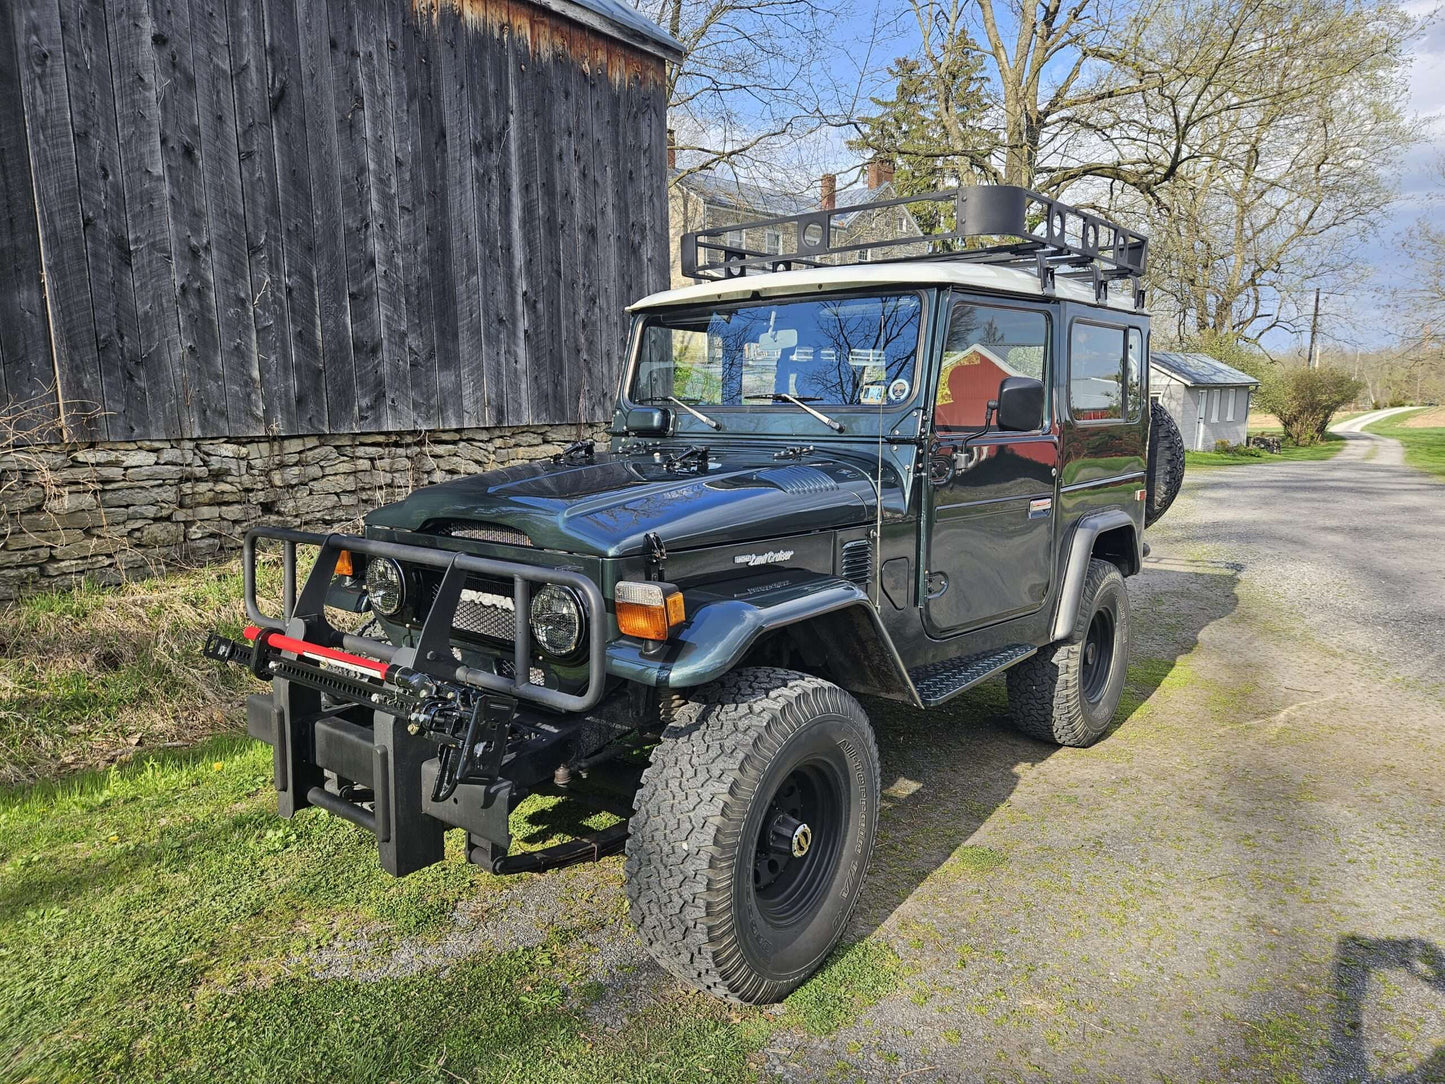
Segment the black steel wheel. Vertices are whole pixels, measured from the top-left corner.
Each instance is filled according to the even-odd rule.
[[[1093,614],[1082,646],[1081,665],[1081,691],[1085,700],[1091,703],[1098,703],[1107,690],[1113,672],[1115,629],[1114,612],[1108,608],[1099,608]]]
[[[1068,640],[1048,646],[1007,672],[1010,716],[1015,728],[1032,737],[1062,745],[1086,747],[1101,739],[1109,729],[1121,699],[1131,650],[1128,601],[1124,578],[1117,567],[1108,561],[1091,559],[1074,628]]]
[[[856,701],[836,686],[812,676],[775,668],[748,668],[727,676],[677,709],[639,789],[627,850],[627,888],[633,919],[650,951],[664,967],[691,985],[740,1003],[778,1001],[815,971],[835,945],[857,900],[875,832],[879,793],[879,764],[871,727]]]

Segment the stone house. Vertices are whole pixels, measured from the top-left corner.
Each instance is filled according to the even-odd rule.
[[[819,199],[810,195],[755,186],[709,172],[681,173],[669,149],[670,184],[668,197],[671,283],[675,287],[691,283],[681,272],[680,255],[682,234],[692,231],[722,227],[730,224],[805,213],[820,209],[837,211],[832,220],[834,245],[892,237],[920,236],[921,231],[905,206],[850,213],[849,208],[896,197],[891,167],[877,161],[867,165],[864,186],[838,190],[836,174],[826,174],[821,178]],[[758,252],[772,253],[790,250],[796,243],[785,225],[729,232],[727,242]],[[863,252],[846,257],[866,261],[871,253]]]
[[[1150,395],[1168,410],[1178,426],[1188,449],[1196,451],[1212,451],[1219,440],[1232,444],[1245,444],[1251,394],[1259,383],[1256,379],[1205,354],[1155,351],[1150,354]]]

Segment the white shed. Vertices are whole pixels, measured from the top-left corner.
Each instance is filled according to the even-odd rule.
[[[1161,403],[1174,419],[1188,448],[1197,451],[1212,451],[1217,441],[1224,440],[1232,444],[1245,444],[1251,393],[1260,383],[1254,378],[1202,353],[1152,352],[1150,359],[1150,396]]]

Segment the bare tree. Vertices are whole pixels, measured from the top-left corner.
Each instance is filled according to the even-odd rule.
[[[871,66],[872,38],[858,39],[856,27],[845,35],[844,22],[852,13],[849,0],[633,0],[637,7],[681,42],[685,58],[667,68],[668,118],[682,175],[724,166],[743,172],[775,172],[780,161],[797,157],[810,135],[840,125],[856,108],[865,71]],[[848,36],[851,49],[842,53],[836,46]]]
[[[1195,76],[1195,88],[1183,98],[1181,81],[1146,92],[1112,130],[1115,141],[1141,148],[1174,146],[1166,167],[1140,173],[1132,168],[1095,172],[1121,184],[1112,205],[1145,221],[1151,235],[1152,288],[1161,315],[1172,316],[1180,338],[1208,331],[1253,343],[1274,330],[1298,331],[1306,297],[1315,287],[1338,290],[1358,287],[1358,246],[1377,226],[1395,196],[1386,169],[1415,138],[1403,115],[1402,51],[1411,27],[1387,5],[1346,7],[1323,0],[1295,0],[1267,6],[1247,0],[1254,11],[1245,27],[1250,46],[1238,44],[1234,21],[1220,20],[1230,40],[1210,47],[1190,46],[1197,70],[1213,71],[1214,86]],[[1196,110],[1186,139],[1178,120],[1187,109]],[[1143,36],[1147,46],[1158,33],[1167,39],[1174,28],[1165,25]],[[1197,63],[1212,51],[1219,65]]]
[[[1445,230],[1438,225],[1438,218],[1428,216],[1421,218],[1399,243],[1399,249],[1413,256],[1408,280],[1396,289],[1395,308],[1399,316],[1402,359],[1414,372],[1417,388],[1416,399],[1424,397],[1427,386],[1435,398],[1445,397]],[[1437,189],[1430,201],[1437,206],[1445,199],[1445,154],[1441,154],[1435,166]]]

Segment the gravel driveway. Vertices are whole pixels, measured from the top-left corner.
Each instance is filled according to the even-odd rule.
[[[868,994],[814,1035],[784,1009],[732,1011],[717,1026],[760,1038],[747,1066],[716,1064],[716,1076],[875,1081],[1270,1081],[1311,1083],[1445,1081],[1445,706],[1440,677],[1445,655],[1445,487],[1402,466],[1390,442],[1361,433],[1332,461],[1195,470],[1173,510],[1149,534],[1153,554],[1129,588],[1137,643],[1120,728],[1093,750],[1052,749],[1005,728],[1002,681],[990,682],[931,714],[871,702],[887,783],[878,850],[848,940],[868,942],[858,959],[898,961],[861,978],[842,958],[799,997]],[[579,954],[595,995],[588,1013],[599,1040],[647,1049],[647,1021],[661,1014],[715,1014],[653,965],[623,917],[618,860],[509,883],[487,904],[457,915],[454,935],[379,960],[362,945],[334,947],[317,964],[335,978],[443,967],[458,955],[559,936]]]

